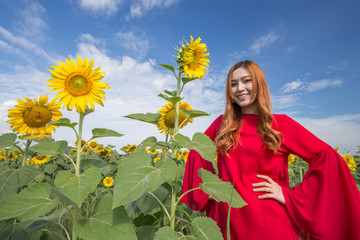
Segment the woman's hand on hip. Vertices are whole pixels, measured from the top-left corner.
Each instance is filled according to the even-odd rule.
[[[281,186],[270,178],[270,177],[263,175],[257,175],[258,178],[266,180],[264,182],[260,182],[256,183],[253,184],[254,189],[252,190],[255,192],[264,192],[265,194],[259,196],[259,199],[272,199],[276,200],[282,204],[285,205],[285,199],[282,190]]]

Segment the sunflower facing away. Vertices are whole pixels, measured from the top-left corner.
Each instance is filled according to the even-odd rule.
[[[169,104],[164,105],[163,108],[158,111],[163,116],[159,119],[158,123],[159,123],[158,129],[159,129],[161,133],[168,133],[172,134],[175,126],[175,110],[174,105],[170,102],[167,103]],[[192,123],[193,119],[191,118],[184,121],[186,119],[186,115],[185,114],[182,110],[187,110],[191,111],[194,110],[188,103],[180,101],[179,112],[179,124],[180,128],[182,128],[188,124],[189,122]]]
[[[9,110],[8,117],[11,119],[7,121],[11,126],[14,132],[23,136],[24,134],[31,135],[31,134],[38,135],[42,135],[51,134],[52,131],[55,131],[55,126],[47,125],[48,122],[57,120],[61,118],[62,114],[60,111],[60,107],[54,100],[48,103],[48,97],[46,94],[45,97],[41,95],[39,100],[35,99],[32,100],[28,98],[24,97],[25,101],[18,99],[17,100],[19,104],[14,106],[16,107]]]
[[[207,47],[205,43],[200,43],[201,39],[200,36],[195,42],[191,35],[191,39],[190,43],[182,42],[180,48],[178,48],[179,53],[177,53],[178,60],[176,61],[179,65],[180,70],[184,71],[186,77],[193,78],[197,78],[202,79],[207,70],[208,64],[211,61],[207,58],[209,55],[209,53],[206,53]]]
[[[76,64],[73,59],[67,60],[65,58],[66,64],[59,61],[60,66],[51,66],[55,70],[50,70],[52,79],[47,80],[50,84],[46,86],[54,88],[49,92],[60,91],[55,97],[55,99],[60,99],[58,104],[66,106],[68,110],[72,110],[74,106],[79,113],[84,113],[86,108],[90,107],[93,111],[95,108],[94,102],[103,106],[102,100],[105,100],[105,92],[101,89],[109,89],[110,87],[105,83],[100,81],[104,76],[105,72],[100,72],[100,67],[93,70],[92,69],[94,65],[94,61],[89,62],[88,58],[84,59],[78,58]]]

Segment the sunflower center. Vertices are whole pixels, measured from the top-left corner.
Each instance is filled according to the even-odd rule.
[[[188,49],[188,50],[184,52],[184,63],[190,67],[190,68],[196,66],[198,61],[198,57],[195,51],[191,49]]]
[[[24,111],[23,116],[24,122],[29,126],[35,128],[39,128],[44,127],[47,123],[51,121],[52,115],[51,111],[47,108],[42,106],[37,106],[35,105],[31,107]]]
[[[90,92],[91,88],[92,90],[92,85],[90,81],[83,75],[79,73],[75,73],[71,75],[70,75],[68,79],[68,81],[66,81],[66,88],[72,95],[79,96],[85,95]]]
[[[37,160],[42,160],[46,158],[46,156],[37,156],[37,158],[36,156]]]
[[[167,112],[165,117],[164,120],[165,123],[168,128],[174,128],[175,126],[175,109],[172,109]],[[179,124],[185,120],[186,118],[186,116],[184,112],[180,110],[179,115]]]

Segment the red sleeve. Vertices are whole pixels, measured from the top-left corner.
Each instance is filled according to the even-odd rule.
[[[198,175],[198,169],[203,168],[214,173],[214,169],[213,168],[212,163],[202,158],[198,152],[191,150],[189,153],[184,176],[182,190],[182,194],[191,189],[199,187],[199,183],[203,183],[201,179]],[[190,208],[196,211],[203,211],[207,210],[210,205],[208,199],[209,196],[200,189],[191,192],[185,195],[180,201],[182,203],[187,203]],[[222,122],[222,115],[215,120],[205,132],[205,133],[213,142]]]
[[[279,129],[283,135],[283,144],[282,148],[288,152],[299,156],[309,163],[309,169],[306,173],[301,184],[291,189],[282,187],[288,212],[299,227],[313,238],[324,239],[360,239],[360,229],[358,225],[360,221],[360,195],[353,177],[346,163],[338,153],[325,143],[289,117],[283,115],[279,122]]]

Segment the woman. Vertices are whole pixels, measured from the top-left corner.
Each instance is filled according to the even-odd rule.
[[[347,165],[340,155],[329,146],[286,115],[271,114],[271,102],[270,95],[265,77],[259,66],[254,62],[247,60],[235,64],[228,73],[226,85],[226,106],[224,114],[217,118],[205,132],[214,142],[217,148],[218,160],[218,174],[223,181],[230,182],[247,203],[244,207],[231,209],[230,232],[232,240],[245,239],[299,239],[299,235],[304,239],[360,239],[360,227],[355,227],[360,221],[360,195],[351,173]],[[201,211],[206,211],[207,216],[212,218],[217,222],[226,240],[226,223],[228,208],[226,203],[215,201],[201,190],[196,190],[186,195],[181,202],[186,203],[194,210]],[[189,154],[185,172],[182,192],[199,186],[200,180],[197,170],[201,168],[214,172],[213,168],[211,163],[201,158],[197,152],[191,150]],[[297,155],[309,163],[309,169],[305,175],[303,181],[299,186],[289,189],[289,181],[287,160],[290,153]]]

